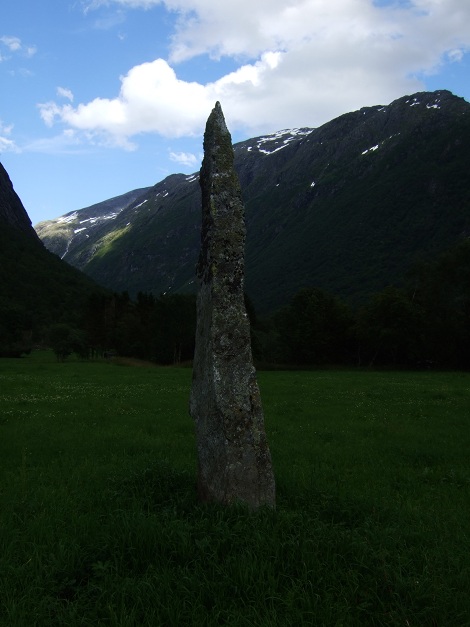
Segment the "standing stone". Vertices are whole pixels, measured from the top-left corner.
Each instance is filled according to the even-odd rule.
[[[201,501],[213,501],[226,504],[240,502],[254,508],[264,505],[275,507],[275,486],[270,453],[266,438],[261,400],[251,353],[250,326],[244,303],[244,254],[245,236],[244,209],[239,181],[233,165],[234,157],[230,134],[227,128],[221,107],[218,101],[208,119],[204,137],[204,157],[200,173],[200,182],[202,193],[202,219],[201,248],[197,271],[199,282],[196,341],[190,407],[190,412],[195,422],[198,459],[198,490]]]

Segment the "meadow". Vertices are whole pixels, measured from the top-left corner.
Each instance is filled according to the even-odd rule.
[[[277,486],[277,509],[252,512],[242,508],[198,504],[195,491],[196,462],[193,426],[187,410],[192,370],[98,361],[57,363],[51,352],[37,352],[22,359],[0,359],[0,626],[5,627],[38,627],[106,625],[124,627],[151,626],[350,626],[454,627],[470,625],[470,373],[451,372],[387,372],[352,370],[276,371],[258,373]]]

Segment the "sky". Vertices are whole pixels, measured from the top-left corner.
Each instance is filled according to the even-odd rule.
[[[175,172],[191,173],[200,169],[204,125],[216,101],[221,103],[233,142],[288,128],[317,127],[342,114],[368,106],[389,104],[395,99],[418,92],[447,89],[470,102],[470,1],[464,0],[3,0],[0,27],[0,158],[34,225],[141,187],[151,186]]]

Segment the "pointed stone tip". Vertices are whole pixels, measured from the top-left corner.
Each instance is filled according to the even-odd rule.
[[[224,117],[221,105],[219,101],[218,100],[215,104],[214,108],[212,113],[219,119]]]
[[[221,101],[216,101],[216,102],[211,114],[208,119],[208,126],[212,125],[214,124],[220,128],[223,133],[229,133],[228,129],[226,125],[225,119],[220,102]]]

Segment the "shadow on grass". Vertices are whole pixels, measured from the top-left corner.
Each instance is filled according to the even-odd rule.
[[[112,478],[103,497],[103,506],[95,526],[88,520],[88,531],[67,561],[53,572],[53,595],[57,606],[53,625],[80,612],[89,620],[118,625],[182,624],[195,625],[296,625],[319,624],[368,625],[439,624],[450,615],[453,599],[441,596],[441,607],[436,608],[433,601],[439,591],[440,581],[429,568],[439,558],[426,553],[424,537],[390,518],[390,511],[377,511],[351,499],[342,499],[311,489],[293,492],[285,485],[279,486],[278,510],[264,509],[254,512],[241,506],[225,507],[198,503],[195,488],[195,474],[192,469],[174,468],[168,460],[162,460],[123,479]]]

